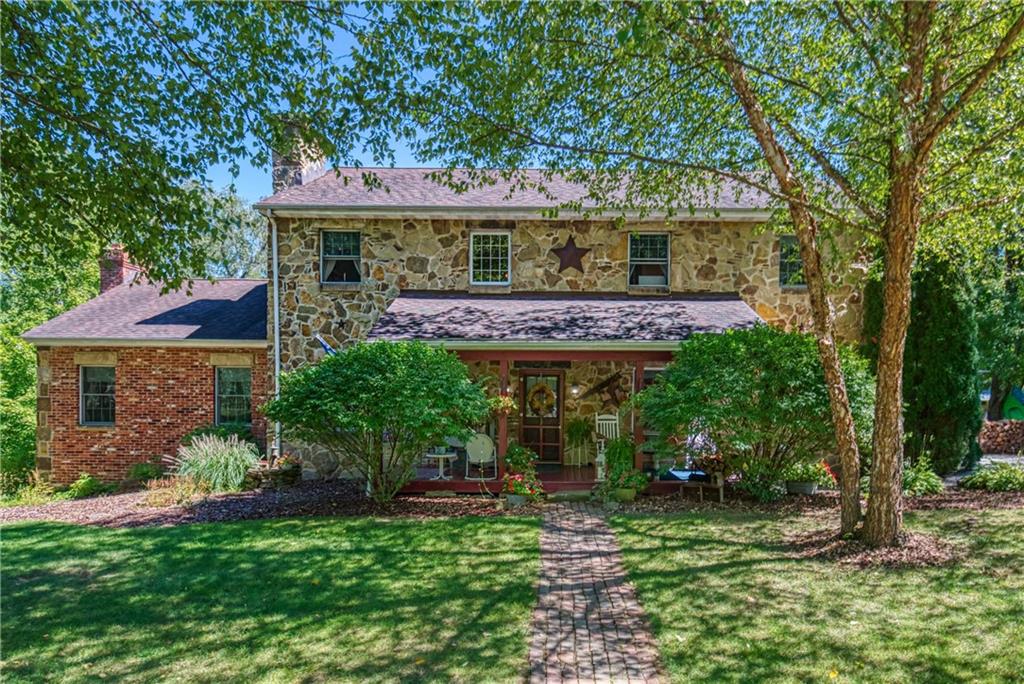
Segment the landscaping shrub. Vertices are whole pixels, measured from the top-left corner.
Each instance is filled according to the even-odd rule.
[[[609,441],[606,446],[605,451],[606,479],[597,486],[597,494],[605,498],[609,498],[616,489],[634,489],[638,491],[643,490],[648,484],[646,476],[634,467],[634,459],[637,447],[633,440],[624,436]]]
[[[190,476],[210,487],[212,491],[236,491],[240,490],[247,474],[259,462],[259,454],[254,444],[239,440],[237,436],[232,435],[226,439],[215,435],[200,435],[193,440],[191,445],[180,447],[178,455],[175,461],[177,474],[181,476]]]
[[[977,439],[982,423],[979,401],[979,336],[975,302],[976,292],[970,272],[960,264],[944,256],[932,256],[925,253],[918,259],[913,273],[911,315],[904,356],[903,387],[906,440],[905,457],[914,463],[926,451],[937,474],[945,474],[976,464],[981,454]],[[866,349],[871,358],[876,358],[881,316],[881,286],[874,277],[865,289],[865,338],[869,340]]]
[[[927,454],[922,454],[912,466],[905,468],[903,476],[903,491],[906,496],[918,496],[941,493],[944,489],[943,481],[935,472]]]
[[[190,476],[177,475],[149,480],[146,484],[147,492],[144,501],[150,507],[165,507],[175,505],[190,506],[209,495],[212,491],[209,485]]]
[[[834,489],[837,483],[836,476],[824,460],[812,463],[803,462],[787,467],[783,473],[784,481],[795,482],[811,482],[817,484],[820,489]]]
[[[669,458],[680,453],[693,457],[707,457],[710,443],[723,459],[726,472],[738,476],[737,487],[764,501],[781,496],[785,469],[799,463],[814,463],[835,449],[829,400],[815,341],[812,336],[761,325],[745,330],[695,335],[680,345],[673,361],[653,384],[634,399],[646,423],[659,432],[655,448]],[[866,440],[871,435],[874,383],[865,360],[846,346],[840,352],[858,436]],[[692,440],[693,435],[704,435],[706,439]]]
[[[967,489],[988,491],[995,492],[1024,491],[1024,466],[1001,462],[993,465],[987,466],[964,478],[960,482],[960,486]]]
[[[2,500],[4,506],[19,506],[40,505],[53,501],[67,499],[67,492],[57,492],[51,483],[41,477],[37,471],[31,471],[26,480],[17,487],[12,494],[5,494]]]
[[[0,495],[10,496],[27,483],[35,462],[35,404],[0,396]]]
[[[233,435],[237,437],[239,441],[248,442],[255,445],[259,448],[258,442],[251,430],[250,426],[235,424],[214,425],[212,424],[196,428],[185,435],[181,441],[182,446],[190,446],[194,442],[196,438],[207,435],[211,435],[226,439],[230,438]]]
[[[112,491],[113,487],[105,484],[97,478],[87,473],[81,473],[78,479],[69,486],[66,491],[69,498],[74,499],[78,499],[85,498]]]
[[[164,470],[163,466],[157,462],[147,462],[145,463],[137,463],[131,466],[128,472],[126,479],[131,482],[145,483],[151,480],[160,478],[163,474]]]
[[[354,344],[313,364],[282,376],[281,396],[264,406],[269,419],[281,422],[288,437],[321,446],[335,458],[342,469],[366,479],[373,499],[387,502],[414,476],[414,465],[430,447],[449,437],[466,439],[488,416],[490,407],[483,390],[471,381],[466,368],[453,353],[418,342],[378,342]]]

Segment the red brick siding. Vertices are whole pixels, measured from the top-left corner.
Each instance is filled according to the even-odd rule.
[[[253,357],[252,379],[253,431],[261,441],[266,437],[266,421],[257,409],[267,400],[269,378],[266,353],[259,349],[240,349],[51,347],[46,352],[50,368],[49,396],[46,400],[46,426],[40,426],[49,440],[46,450],[50,456],[51,479],[57,483],[69,483],[85,471],[109,482],[123,479],[132,464],[175,454],[183,436],[193,429],[214,422],[214,368],[211,364],[211,353],[246,353]],[[111,427],[86,427],[79,425],[79,369],[75,362],[75,353],[85,351],[116,351],[115,425]]]

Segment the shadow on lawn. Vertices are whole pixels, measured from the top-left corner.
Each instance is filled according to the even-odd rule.
[[[203,681],[250,678],[365,681],[421,679],[436,680],[495,678],[489,667],[505,668],[513,678],[525,657],[527,620],[535,598],[537,520],[528,518],[464,519],[436,521],[380,520],[291,520],[133,530],[105,530],[41,523],[5,527],[3,531],[3,610],[5,626],[5,673],[9,680],[53,678],[82,681],[104,672],[108,677],[141,680],[170,678]]]
[[[1024,561],[1021,513],[972,511],[908,515],[911,525],[954,538],[969,549],[968,560],[956,567],[903,570],[858,570],[793,556],[783,533],[797,522],[787,517],[714,512],[668,516],[618,516],[613,520],[631,578],[648,613],[665,662],[674,678],[683,681],[735,682],[828,679],[833,667],[844,681],[962,681],[966,679],[1001,681],[1013,676],[1024,650],[1013,636],[1013,625],[1024,624],[1024,581],[999,570],[1008,563],[1019,569]]]

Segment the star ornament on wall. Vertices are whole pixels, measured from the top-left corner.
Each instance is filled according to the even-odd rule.
[[[574,237],[570,236],[564,246],[558,248],[554,248],[550,251],[558,256],[560,262],[559,273],[569,268],[575,268],[583,273],[582,258],[592,249],[578,247],[575,242]]]

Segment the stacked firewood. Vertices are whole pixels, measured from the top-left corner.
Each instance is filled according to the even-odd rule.
[[[1003,420],[999,421],[985,421],[979,437],[980,446],[984,454],[1016,454],[1024,450],[1024,421],[1018,420]]]

